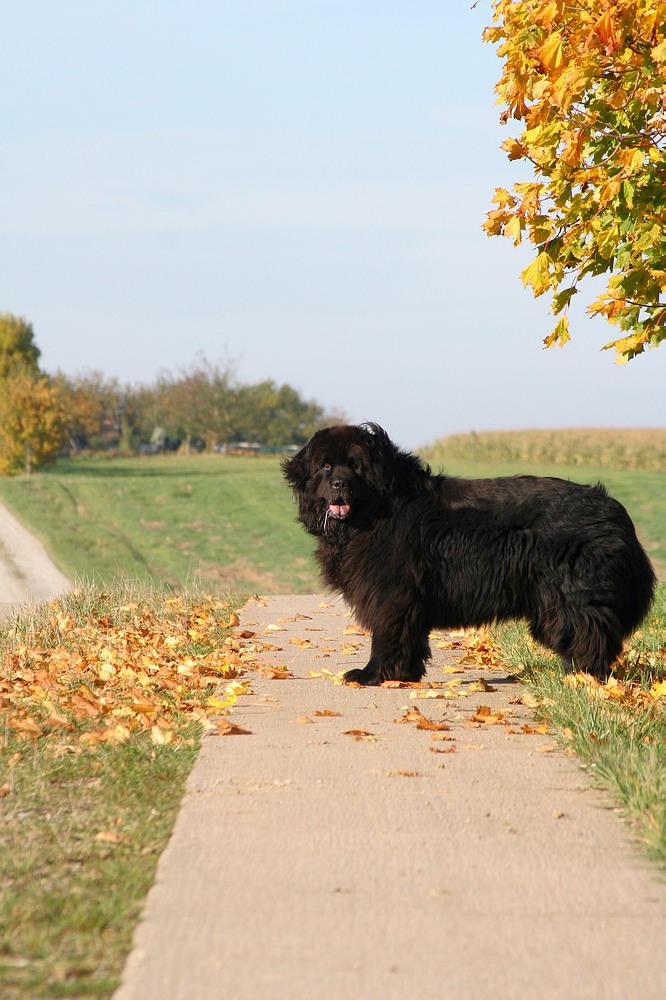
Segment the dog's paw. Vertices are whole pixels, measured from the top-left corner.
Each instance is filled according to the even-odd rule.
[[[354,683],[366,686],[373,686],[382,683],[375,670],[366,668],[360,669],[355,669],[348,671],[344,674],[344,679],[345,683]]]

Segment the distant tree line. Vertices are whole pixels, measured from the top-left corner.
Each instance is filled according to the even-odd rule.
[[[26,320],[0,313],[0,474],[33,470],[63,453],[75,454],[86,450],[149,454],[166,451],[213,451],[248,443],[270,448],[304,444],[317,428],[343,418],[327,412],[317,402],[304,400],[294,388],[267,380],[254,384],[243,384],[237,378],[232,364],[211,363],[203,356],[177,372],[163,371],[152,384],[130,385],[96,371],[71,376],[60,373],[51,376],[41,371],[32,327]]]

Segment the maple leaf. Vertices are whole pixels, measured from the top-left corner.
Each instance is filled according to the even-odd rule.
[[[294,674],[285,667],[273,667],[266,665],[258,668],[258,673],[262,676],[271,679],[284,679],[293,678]]]
[[[236,735],[251,735],[250,731],[238,725],[231,722],[227,719],[223,718],[218,720],[214,732],[215,735],[227,736]]]
[[[424,716],[417,707],[407,710],[402,718],[395,720],[398,723],[414,723],[419,730],[443,731],[449,730],[450,726],[443,721],[438,721],[431,720]]]
[[[493,712],[489,706],[481,705],[477,707],[475,714],[472,718],[473,722],[492,725],[504,721],[504,714],[500,711]]]

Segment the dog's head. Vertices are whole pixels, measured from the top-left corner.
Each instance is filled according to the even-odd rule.
[[[299,519],[312,535],[343,538],[349,525],[359,527],[375,516],[394,488],[398,467],[399,451],[382,428],[375,424],[337,426],[318,431],[301,451],[292,458],[284,461],[282,467],[284,476],[293,489],[299,505]]]

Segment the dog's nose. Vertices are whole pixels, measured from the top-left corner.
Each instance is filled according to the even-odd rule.
[[[331,484],[334,489],[342,489],[344,482],[340,476],[336,476],[331,480]]]

